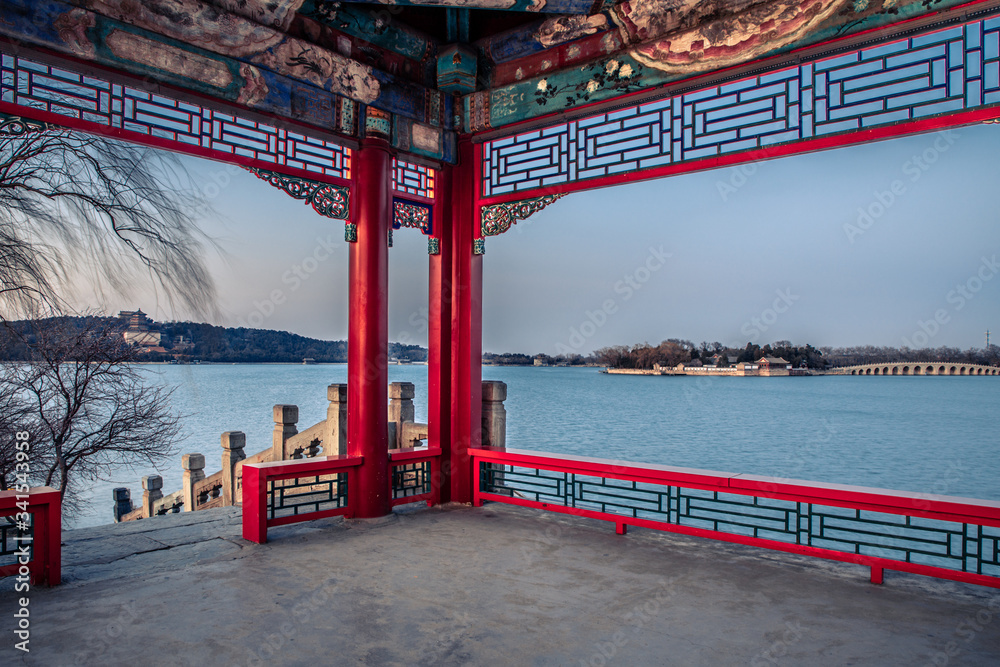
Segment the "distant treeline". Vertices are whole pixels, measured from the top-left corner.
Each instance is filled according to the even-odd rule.
[[[710,365],[726,367],[736,363],[757,361],[764,356],[781,357],[796,367],[820,369],[826,365],[823,353],[810,345],[799,347],[785,341],[760,346],[750,343],[743,349],[729,348],[717,342],[711,343],[706,342],[696,345],[690,341],[679,339],[668,339],[655,346],[646,343],[629,346],[612,346],[599,349],[594,353],[601,364],[613,368],[652,369],[657,363],[662,367],[672,367],[679,364]]]
[[[599,362],[595,357],[576,354],[551,356],[543,354],[533,356],[519,353],[507,353],[499,354],[486,352],[482,356],[482,363],[494,365],[534,365],[536,358],[543,365],[556,365],[569,366],[595,364]]]
[[[987,349],[971,348],[965,351],[947,347],[919,349],[867,346],[844,348],[816,348],[811,345],[797,346],[787,341],[780,341],[762,346],[750,343],[743,349],[727,347],[718,342],[695,344],[690,341],[678,339],[669,339],[654,347],[646,343],[629,346],[610,346],[595,351],[599,364],[614,368],[652,369],[655,364],[665,367],[672,367],[681,363],[728,366],[734,363],[752,362],[766,356],[783,358],[797,368],[802,367],[813,369],[876,363],[940,361],[989,365],[1000,365],[1000,347],[992,345]]]
[[[301,363],[307,357],[318,363],[338,363],[347,361],[347,341],[326,341],[309,338],[288,332],[243,328],[228,328],[193,322],[152,323],[149,331],[161,334],[159,347],[164,351],[152,349],[143,354],[143,358],[153,362],[174,360],[231,363],[254,362],[258,363],[277,362]],[[34,340],[34,329],[40,326],[67,326],[83,329],[88,321],[100,320],[102,325],[124,331],[128,324],[114,317],[64,317],[35,321],[19,321],[8,323],[8,328],[0,328],[0,361],[24,361],[30,359],[30,352],[25,342],[29,344]],[[390,357],[408,361],[427,361],[427,350],[419,346],[390,343]]]

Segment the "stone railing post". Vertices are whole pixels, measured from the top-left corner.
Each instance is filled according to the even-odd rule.
[[[155,515],[153,508],[155,502],[163,498],[162,489],[162,477],[158,475],[142,476],[143,497],[142,502],[142,518],[149,518]]]
[[[482,446],[504,448],[506,439],[506,411],[503,403],[507,394],[507,387],[505,383],[500,381],[482,381]]]
[[[204,471],[205,465],[205,456],[199,453],[191,453],[182,456],[182,466],[183,470],[182,485],[184,501],[184,511],[195,511],[197,500],[194,493],[194,484],[206,478]]]
[[[221,437],[221,444],[223,449],[222,458],[222,474],[223,480],[222,493],[224,506],[231,506],[235,504],[235,491],[236,467],[238,462],[246,458],[244,450],[246,442],[245,433],[238,431],[224,432]]]
[[[398,449],[404,446],[403,437],[403,423],[414,421],[415,411],[413,403],[415,392],[414,384],[409,382],[392,382],[389,388],[389,396],[388,421],[396,427],[394,429],[390,427],[390,434],[389,449]]]
[[[273,437],[273,460],[278,461],[287,460],[291,453],[286,451],[286,444],[289,438],[297,434],[296,424],[298,420],[298,407],[294,405],[275,405],[273,409],[274,428]]]
[[[323,454],[327,456],[347,454],[347,384],[330,384],[328,388],[328,398],[330,402],[327,414],[327,428],[324,441]]]
[[[114,506],[114,519],[116,523],[120,521],[122,517],[133,510],[129,489],[124,487],[113,488]]]

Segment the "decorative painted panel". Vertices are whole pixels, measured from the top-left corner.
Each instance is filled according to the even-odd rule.
[[[432,206],[421,203],[409,202],[399,199],[393,199],[393,213],[392,228],[396,229],[405,228],[412,228],[419,229],[423,233],[429,235],[433,233],[432,222]]]
[[[2,54],[0,58],[0,101],[49,112],[78,121],[173,142],[178,151],[184,152],[187,146],[217,153],[217,159],[225,160],[230,156],[240,156],[279,166],[284,166],[342,179],[349,179],[351,172],[351,150],[329,141],[290,131],[196,105],[36,62],[25,58]]]
[[[397,193],[429,199],[434,199],[435,170],[433,168],[406,162],[394,157],[392,164],[392,189]]]
[[[1000,17],[993,17],[795,66],[502,139],[484,143],[482,197],[486,197],[635,172],[829,135],[854,132],[946,114],[983,108],[1000,103]]]

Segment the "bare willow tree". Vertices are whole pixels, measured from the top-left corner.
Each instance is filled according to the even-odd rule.
[[[7,343],[28,348],[30,362],[5,363],[0,371],[0,486],[7,486],[15,469],[14,432],[30,432],[32,483],[51,485],[63,490],[64,502],[72,509],[74,490],[121,467],[154,466],[174,451],[179,432],[178,417],[169,412],[169,391],[143,382],[143,371],[134,365],[137,351],[106,318],[85,318],[81,329],[73,318],[40,319],[42,315],[69,310],[74,285],[85,285],[101,296],[112,293],[127,297],[145,282],[170,303],[201,315],[215,314],[215,288],[205,262],[205,250],[215,247],[211,239],[197,228],[198,220],[215,212],[181,161],[171,154],[35,122],[0,115],[0,316]]]
[[[169,401],[171,389],[145,383],[144,370],[131,363],[137,361],[137,348],[125,341],[119,328],[105,317],[63,318],[36,320],[20,331],[8,326],[8,335],[20,335],[31,354],[31,363],[6,362],[1,381],[0,396],[7,395],[11,414],[16,416],[19,430],[28,430],[32,434],[33,482],[57,488],[63,492],[64,501],[72,508],[75,493],[87,482],[105,478],[116,470],[155,465],[175,453],[180,431],[179,417],[171,412]]]
[[[82,279],[101,293],[108,291],[127,296],[143,281],[151,282],[172,305],[176,303],[199,315],[214,311],[215,289],[204,259],[204,250],[214,243],[196,227],[197,220],[212,208],[176,155],[30,121],[0,117],[0,303],[7,312],[0,314],[6,320],[37,311],[41,306],[55,311],[66,305],[65,293]]]

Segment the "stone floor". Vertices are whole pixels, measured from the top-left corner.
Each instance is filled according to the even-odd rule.
[[[8,629],[0,646],[0,665],[551,665],[1000,665],[1000,591],[887,571],[884,586],[869,585],[865,568],[633,528],[627,536],[617,536],[611,524],[500,505],[411,510],[374,522],[330,520],[272,529],[270,543],[257,546],[240,539],[239,509],[226,508],[64,533],[64,585],[30,591],[31,653],[16,652]],[[9,628],[16,598],[11,578],[0,581],[0,612]]]

